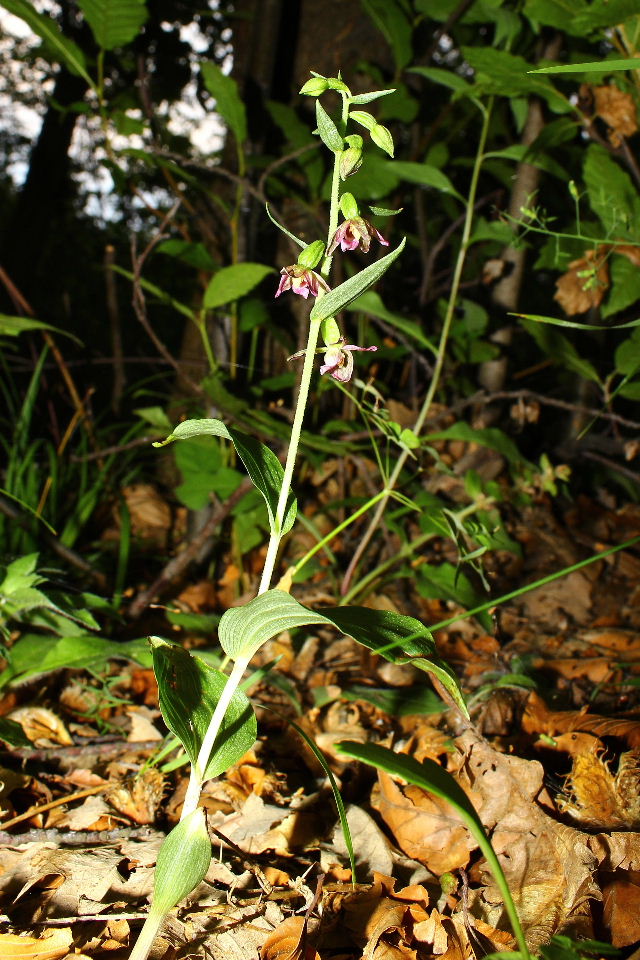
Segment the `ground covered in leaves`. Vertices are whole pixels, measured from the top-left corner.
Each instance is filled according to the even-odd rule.
[[[382,743],[414,757],[434,759],[454,775],[474,804],[501,860],[533,951],[555,934],[598,939],[636,957],[640,939],[640,556],[630,548],[521,596],[495,611],[491,633],[473,619],[459,619],[437,632],[438,651],[455,668],[469,701],[471,723],[439,696],[412,663],[390,664],[327,630],[280,636],[261,651],[258,665],[278,664],[251,687],[261,734],[253,750],[203,794],[215,854],[205,880],[171,917],[153,951],[154,958],[201,956],[230,960],[283,960],[368,957],[377,960],[457,960],[515,948],[498,890],[471,836],[448,805],[418,788],[345,760],[335,749],[340,740]],[[54,960],[68,956],[118,960],[127,956],[148,908],[156,856],[164,835],[179,819],[187,772],[167,750],[153,672],[132,664],[112,663],[105,677],[65,669],[4,692],[0,710],[20,723],[33,746],[2,751],[0,806],[0,957]],[[582,498],[562,508],[544,496],[510,518],[508,533],[522,546],[522,557],[495,555],[495,584],[505,593],[640,533],[640,509]],[[421,597],[405,577],[367,598],[368,604],[417,616],[430,625],[457,615],[455,604]],[[352,886],[347,853],[325,772],[291,721],[316,741],[333,768],[347,808],[358,868],[357,885]],[[172,603],[183,611],[209,614],[222,606],[235,575],[228,570],[218,583],[190,582]],[[293,592],[309,606],[333,602],[322,569]],[[208,640],[183,628],[174,635],[191,649],[206,647]],[[419,562],[430,562],[447,545],[434,543]]]

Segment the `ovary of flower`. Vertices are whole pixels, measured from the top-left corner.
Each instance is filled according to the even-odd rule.
[[[328,251],[328,255],[332,254],[339,244],[342,251],[355,250],[359,245],[365,254],[369,251],[371,240],[374,236],[383,246],[389,246],[388,242],[370,222],[361,217],[355,217],[345,221],[339,226],[334,235]]]
[[[279,297],[284,291],[291,290],[296,294],[300,295],[307,299],[310,292],[314,297],[318,295],[319,287],[328,292],[329,288],[323,279],[312,270],[299,264],[294,264],[281,269],[281,279],[274,297]]]
[[[334,344],[327,346],[324,355],[324,363],[320,369],[321,375],[328,373],[337,381],[345,383],[349,381],[353,373],[354,365],[353,352],[369,352],[378,350],[376,346],[363,347],[351,344],[344,344],[344,339]]]

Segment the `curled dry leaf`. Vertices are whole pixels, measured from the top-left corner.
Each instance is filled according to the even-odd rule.
[[[20,724],[29,740],[37,746],[47,746],[52,743],[66,746],[70,746],[73,742],[62,720],[51,710],[47,708],[34,706],[28,706],[12,711],[9,717]]]
[[[44,930],[41,937],[21,936],[10,934],[0,934],[0,955],[8,960],[61,960],[69,955],[73,942],[73,936],[70,926],[65,928]]]
[[[289,917],[282,922],[266,939],[260,952],[260,960],[322,960],[313,945],[310,928],[311,924],[317,925],[317,921],[311,921],[305,917]]]
[[[632,95],[621,90],[614,84],[593,87],[594,102],[596,114],[603,119],[610,129],[608,133],[609,140],[614,147],[619,147],[624,138],[632,136],[638,129],[636,104]]]
[[[144,825],[153,823],[162,798],[164,782],[163,774],[157,769],[150,767],[128,784],[120,784],[110,789],[107,795],[108,802],[119,812],[128,817],[136,823]]]
[[[551,711],[537,693],[531,692],[528,698],[522,722],[525,733],[543,733],[552,737],[565,732],[582,731],[601,737],[616,737],[624,740],[631,749],[640,749],[640,721],[604,717],[596,714],[588,714],[585,710],[575,711]]]
[[[600,247],[596,250],[587,251],[585,257],[572,261],[569,265],[569,270],[556,281],[557,290],[554,299],[559,303],[566,315],[571,316],[584,313],[591,309],[599,306],[609,285],[609,272],[606,257],[606,248]]]

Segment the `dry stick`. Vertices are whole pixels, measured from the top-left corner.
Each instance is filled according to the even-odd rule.
[[[137,618],[154,600],[158,599],[175,580],[184,572],[191,562],[195,560],[201,550],[220,524],[225,520],[233,508],[252,487],[252,481],[247,476],[227,500],[216,509],[198,534],[192,539],[184,550],[176,556],[167,564],[151,586],[137,596],[132,602],[128,610],[128,615],[132,618]]]
[[[104,260],[106,304],[109,321],[113,360],[112,408],[115,413],[119,410],[126,382],[123,353],[121,321],[119,311],[115,275],[113,268],[115,261],[115,247],[109,243],[105,248]]]
[[[413,428],[414,434],[419,435],[426,421],[438,387],[445,360],[445,352],[456,303],[472,227],[475,208],[475,200],[480,171],[488,132],[489,122],[493,100],[491,99],[487,108],[482,108],[483,122],[471,179],[464,226],[458,256],[456,261],[447,311],[443,324],[433,376],[419,414]],[[362,556],[375,532],[384,514],[389,496],[394,488],[409,455],[409,450],[403,450],[385,486],[385,496],[378,504],[374,515],[354,554],[343,579],[341,590],[343,596],[348,593],[351,581]]]

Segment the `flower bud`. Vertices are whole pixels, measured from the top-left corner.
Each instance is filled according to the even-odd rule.
[[[334,317],[330,317],[321,322],[321,335],[324,342],[327,347],[337,343],[341,340],[341,331]]]
[[[306,269],[314,269],[318,264],[324,253],[325,246],[323,242],[318,240],[305,247],[298,256],[298,264]]]
[[[305,83],[299,92],[301,95],[314,96],[319,96],[327,90],[329,86],[328,81],[322,77],[313,77]]]
[[[348,145],[347,149],[343,151],[339,163],[339,171],[341,179],[344,180],[349,176],[356,173],[362,164],[363,140],[361,136],[357,135],[350,135],[344,138]]]
[[[157,859],[154,886],[153,909],[155,913],[166,913],[193,891],[206,875],[211,859],[211,843],[208,833],[203,809],[198,807],[175,827],[167,836],[160,849]]]

